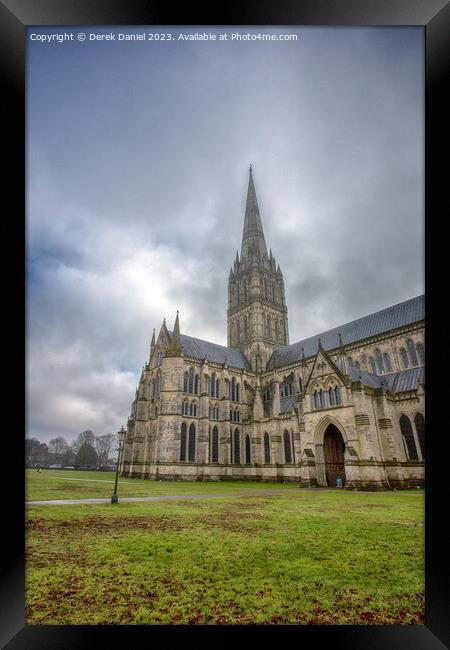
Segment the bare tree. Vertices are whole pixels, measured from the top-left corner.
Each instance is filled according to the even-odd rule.
[[[69,447],[68,443],[64,437],[57,437],[57,438],[50,440],[48,446],[50,454],[53,454],[59,459],[68,451]]]
[[[95,434],[90,430],[85,430],[77,436],[77,438],[72,442],[71,447],[74,453],[76,454],[84,443],[87,443],[94,447],[95,445]]]
[[[98,456],[98,462],[100,467],[108,466],[108,461],[111,451],[113,445],[117,437],[113,434],[109,433],[102,436],[96,437],[95,441],[96,449]]]
[[[80,447],[78,452],[76,456],[76,465],[77,465],[83,468],[87,468],[90,466],[96,467],[98,459],[96,449],[88,442],[84,442]]]

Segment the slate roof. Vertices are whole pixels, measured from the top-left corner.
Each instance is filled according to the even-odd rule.
[[[378,375],[366,372],[354,366],[349,368],[349,373],[350,377],[353,381],[357,381],[360,375],[363,385],[373,388],[377,388],[383,386],[393,394],[413,390],[417,388],[418,382],[425,383],[425,366],[411,368],[396,372],[382,375]]]
[[[384,381],[384,385],[389,389],[391,393],[396,393],[413,390],[417,387],[418,383],[425,383],[425,367],[421,366],[404,370],[399,372],[387,374],[382,377]]]
[[[226,361],[229,366],[237,368],[251,369],[244,355],[238,350],[192,337],[181,333],[180,337],[184,355],[190,357],[198,359],[202,359],[206,356],[209,361],[220,363],[224,363]],[[170,336],[173,333],[169,332]]]
[[[352,366],[348,368],[350,377],[354,382],[360,379],[365,387],[378,388],[383,385],[392,394],[413,390],[417,388],[419,382],[424,384],[425,380],[425,366],[411,368],[398,372],[382,375],[378,375],[361,370],[356,367]],[[293,409],[295,402],[295,395],[280,399],[280,413],[285,413]],[[266,415],[269,415],[269,405],[264,403]]]
[[[363,384],[364,385],[371,388],[376,388],[381,387],[381,383],[382,377],[372,373],[367,372],[358,368],[354,366],[349,366],[348,373],[352,381],[358,381],[360,377]]]
[[[288,411],[292,410],[295,403],[295,397],[294,395],[286,397],[280,400],[280,413],[284,413]]]
[[[314,336],[307,338],[288,346],[282,347],[274,351],[267,364],[268,370],[285,366],[300,360],[303,346],[305,357],[310,357],[316,354],[318,347],[318,341],[320,337],[322,346],[326,351],[339,348],[339,332],[342,336],[343,344],[347,345],[423,320],[425,316],[425,296],[421,295],[377,312],[334,328]]]

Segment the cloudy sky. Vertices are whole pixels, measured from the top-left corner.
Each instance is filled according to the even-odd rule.
[[[230,41],[237,28],[112,29],[113,33],[171,32],[174,41],[90,42],[89,33],[109,33],[111,29],[74,29],[75,41],[28,41],[27,124],[28,434],[45,441],[60,434],[71,440],[87,427],[99,435],[117,431],[127,418],[143,363],[147,360],[153,326],[158,331],[165,316],[170,330],[178,308],[182,333],[226,345],[227,282],[229,270],[241,241],[249,162],[253,164],[255,184],[267,242],[284,272],[291,343],[424,292],[423,243],[424,219],[423,157],[424,41],[422,28],[244,28],[241,33],[297,34],[297,41]],[[178,35],[205,31],[228,35],[228,41],[177,41]],[[28,34],[60,34],[62,29],[29,27]],[[77,41],[77,32],[87,33],[85,42]]]

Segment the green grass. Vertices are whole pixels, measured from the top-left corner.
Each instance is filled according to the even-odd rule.
[[[338,491],[313,492],[283,489],[273,496],[221,497],[212,500],[143,502],[98,505],[38,506],[27,508],[26,623],[31,624],[399,624],[424,623],[424,492],[413,493],[389,492],[369,494]],[[165,486],[179,488],[199,486],[172,483]]]
[[[114,488],[115,472],[56,470],[43,470],[40,474],[35,470],[26,470],[26,501],[44,500],[110,497]],[[185,481],[158,481],[119,477],[118,488],[119,496],[145,496],[223,493],[248,489],[292,489],[298,486],[293,483],[274,483],[242,481],[203,481],[199,482]]]

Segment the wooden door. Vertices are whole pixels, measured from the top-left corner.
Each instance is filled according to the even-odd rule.
[[[338,477],[342,480],[342,485],[345,485],[344,444],[342,436],[338,429],[333,425],[329,425],[324,436],[324,455],[327,483],[329,487],[336,487]]]

